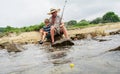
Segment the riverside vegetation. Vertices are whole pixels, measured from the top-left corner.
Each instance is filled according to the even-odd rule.
[[[102,16],[103,17],[98,17],[95,19],[91,21],[88,21],[84,19],[80,21],[77,22],[76,20],[71,20],[67,22],[65,22],[65,24],[68,30],[79,28],[83,28],[95,26],[104,25],[107,23],[120,22],[120,17],[116,14],[113,12],[107,12],[107,13]],[[42,23],[40,24],[32,25],[27,27],[17,28],[9,26],[5,27],[0,27],[0,37],[6,36],[10,33],[14,33],[19,34],[23,32],[38,31],[40,31],[38,30],[44,26],[44,23]]]
[[[75,21],[77,20],[72,20],[65,23],[68,30],[68,33],[71,39],[74,40],[82,39],[87,38],[88,38],[90,35],[92,39],[93,38],[97,36],[105,36],[109,34],[109,35],[120,34],[120,18],[113,12],[107,12],[103,17],[94,19],[95,20],[89,21],[85,20],[81,20],[80,22]],[[7,51],[12,51],[10,50],[17,52],[21,51],[22,50],[17,47],[21,46],[17,44],[21,44],[36,43],[37,43],[40,38],[39,36],[39,32],[38,32],[40,28],[42,28],[44,25],[44,23],[40,23],[42,24],[30,26],[28,27],[16,28],[9,26],[8,26],[5,28],[0,28],[0,48],[5,49],[3,48],[8,49],[10,49]],[[110,32],[104,32],[107,30],[115,30],[113,29],[117,29],[117,30]],[[15,48],[11,48],[11,46],[13,47]]]

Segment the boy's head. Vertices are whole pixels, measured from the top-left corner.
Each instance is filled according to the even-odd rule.
[[[49,19],[45,19],[44,22],[46,24],[50,23],[49,22]]]

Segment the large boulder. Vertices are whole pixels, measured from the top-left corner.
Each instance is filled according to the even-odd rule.
[[[22,48],[23,50],[22,46],[21,46],[18,44],[7,42],[3,43],[1,43],[0,46],[1,49],[7,49],[8,52],[20,52],[21,50]]]
[[[50,56],[52,59],[56,59],[61,58],[67,55],[66,52],[67,51],[54,51],[56,52],[52,52],[50,55]]]
[[[91,39],[95,40],[99,42],[102,42],[112,40],[110,39],[103,39],[97,38],[93,38]]]
[[[63,59],[57,59],[51,60],[52,63],[56,65],[69,63],[72,61],[69,59],[65,59],[61,58]]]
[[[55,42],[54,43],[52,46],[55,47],[66,46],[70,46],[75,44],[71,41],[73,40],[67,39],[60,39],[62,40],[58,40]]]
[[[119,47],[109,50],[110,51],[120,51],[120,46],[117,46]]]
[[[120,34],[120,28],[119,30],[113,31],[112,31],[108,34],[113,35]]]

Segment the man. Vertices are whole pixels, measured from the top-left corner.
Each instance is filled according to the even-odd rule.
[[[51,19],[49,19],[51,27],[50,33],[51,35],[52,45],[54,42],[54,36],[57,34],[63,33],[66,39],[67,38],[68,40],[68,34],[63,22],[61,22],[61,17],[56,14],[61,10],[59,9],[51,9],[49,13],[47,14],[52,16],[49,18]]]

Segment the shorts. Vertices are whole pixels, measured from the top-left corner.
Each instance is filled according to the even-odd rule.
[[[59,35],[56,31],[54,36],[62,36],[63,35],[63,31],[62,33],[61,31]],[[51,34],[49,32],[46,36],[47,39],[51,39]]]
[[[49,32],[46,36],[47,39],[51,39],[51,34]]]

